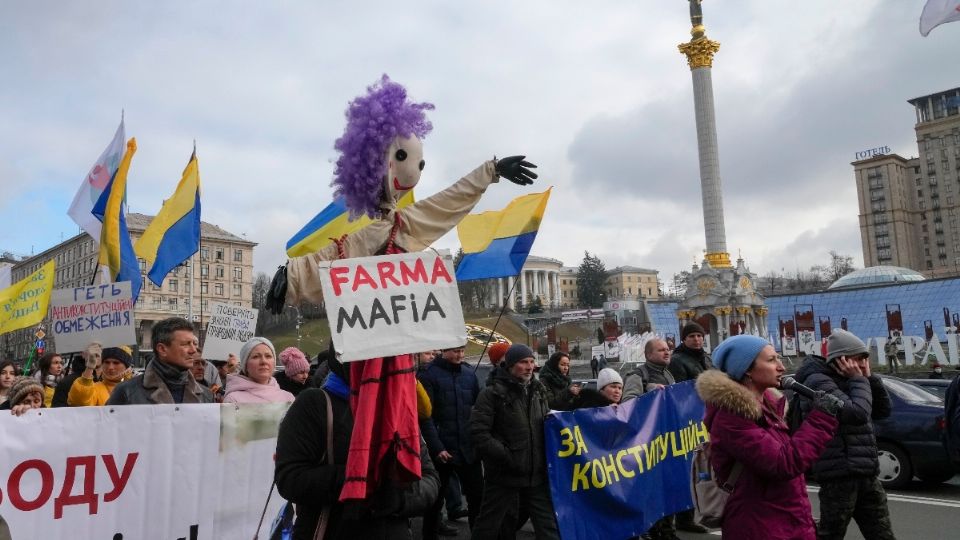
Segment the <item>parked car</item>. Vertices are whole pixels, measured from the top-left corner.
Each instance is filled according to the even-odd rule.
[[[948,387],[951,381],[950,379],[907,379],[911,382],[932,393],[942,399],[944,399],[947,387]]]
[[[915,476],[926,482],[939,483],[950,479],[958,472],[952,465],[945,448],[943,438],[945,428],[943,400],[915,384],[895,377],[879,374],[890,396],[892,411],[888,418],[873,421],[878,444],[880,468],[879,478],[884,487],[894,489],[906,487]]]
[[[588,388],[593,390],[597,390],[597,379],[593,378],[589,379],[582,379],[574,380],[573,382],[580,385],[583,388]]]

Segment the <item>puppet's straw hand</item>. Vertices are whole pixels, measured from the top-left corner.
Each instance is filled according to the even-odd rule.
[[[509,156],[496,161],[495,169],[498,176],[505,178],[519,185],[531,185],[538,175],[530,169],[536,168],[535,164],[525,161],[525,156]]]

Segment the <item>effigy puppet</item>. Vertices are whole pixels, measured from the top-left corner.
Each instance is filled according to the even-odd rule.
[[[337,239],[318,252],[289,260],[286,266],[279,269],[271,286],[267,308],[278,314],[286,304],[297,305],[302,302],[322,303],[319,262],[348,258],[421,251],[456,226],[472,210],[489,186],[503,177],[519,185],[529,185],[538,176],[522,155],[487,161],[444,190],[398,210],[396,201],[417,185],[425,165],[422,140],[433,129],[425,113],[434,108],[433,104],[409,101],[405,88],[385,75],[350,103],[346,112],[347,127],[334,146],[339,153],[332,184],[335,197],[343,197],[351,219],[365,215],[374,220],[368,227]],[[342,500],[367,499],[387,474],[393,480],[412,480],[420,476],[420,440],[416,409],[415,364],[411,354],[350,363],[351,407],[355,415]],[[383,464],[389,462],[391,470],[384,470]]]

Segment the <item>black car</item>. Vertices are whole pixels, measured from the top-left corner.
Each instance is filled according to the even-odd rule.
[[[908,381],[916,384],[924,389],[943,399],[945,398],[946,390],[952,380],[949,379],[908,379]]]
[[[943,438],[945,427],[943,401],[916,384],[894,377],[880,375],[890,396],[892,411],[888,418],[873,421],[878,444],[880,468],[879,479],[885,488],[902,488],[908,485],[915,476],[926,482],[939,483],[951,479],[957,472],[952,466],[944,445]]]

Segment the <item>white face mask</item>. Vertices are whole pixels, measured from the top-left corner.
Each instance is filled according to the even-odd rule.
[[[419,181],[424,164],[422,143],[418,137],[414,135],[408,138],[398,136],[387,150],[388,171],[385,180],[385,193],[387,197],[387,203],[392,207],[408,191],[414,188]]]

